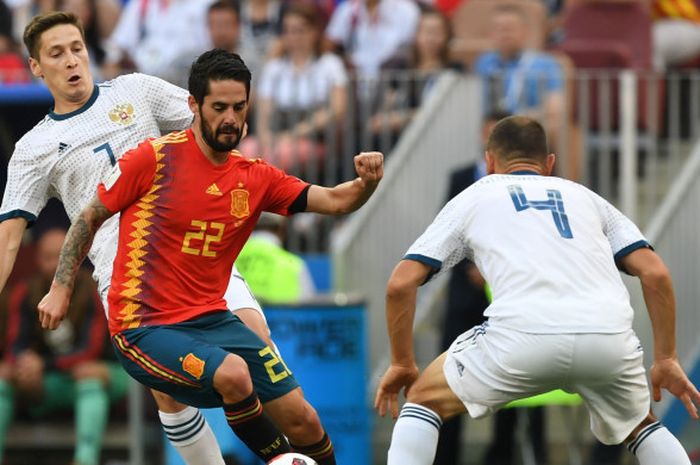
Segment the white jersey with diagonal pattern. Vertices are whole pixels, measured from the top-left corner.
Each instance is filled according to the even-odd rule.
[[[117,159],[128,150],[147,138],[158,137],[163,133],[188,127],[193,119],[187,104],[188,92],[157,78],[141,74],[131,74],[97,85],[89,101],[76,111],[61,116],[51,112],[18,141],[8,167],[8,177],[0,214],[0,221],[15,217],[24,217],[32,224],[51,196],[62,201],[71,223],[95,195],[98,184],[106,179]],[[110,284],[113,260],[116,253],[119,215],[114,215],[99,229],[88,255],[95,268],[94,275],[102,295]]]

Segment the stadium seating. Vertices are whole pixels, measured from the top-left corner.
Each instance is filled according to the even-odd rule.
[[[599,131],[605,129],[616,130],[619,125],[619,83],[616,71],[627,68],[651,75],[652,61],[651,15],[642,2],[614,0],[581,2],[571,8],[564,22],[565,40],[556,48],[569,56],[578,70],[598,70],[597,77],[589,79],[585,73],[579,73],[578,85],[587,87],[589,116],[579,123],[593,131]],[[647,132],[657,133],[661,122],[660,118],[652,121],[649,114],[648,91],[650,86],[658,85],[657,92],[657,108],[662,108],[664,96],[663,83],[651,84],[652,76],[638,80],[637,92],[638,116],[638,127]],[[608,86],[609,92],[608,98],[603,99],[600,94],[603,90],[603,86]],[[574,93],[576,98],[586,93],[578,86]],[[611,75],[600,74],[601,70],[611,70]],[[609,114],[609,118],[606,122],[601,117],[603,113]],[[581,116],[575,111],[578,120]],[[608,106],[601,109],[601,104]],[[660,116],[661,112],[654,113]]]
[[[491,25],[490,19],[496,9],[504,5],[512,5],[521,8],[527,16],[531,33],[531,47],[535,49],[543,49],[545,42],[547,11],[541,2],[532,0],[471,0],[465,2],[457,9],[452,17],[453,32],[454,38],[451,45],[451,55],[454,60],[463,63],[466,69],[470,69],[477,56],[481,53],[492,48],[489,33]]]

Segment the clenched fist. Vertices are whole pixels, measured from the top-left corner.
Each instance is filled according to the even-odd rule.
[[[380,152],[362,152],[354,157],[354,163],[356,171],[362,181],[369,185],[376,184],[383,178],[383,154]]]

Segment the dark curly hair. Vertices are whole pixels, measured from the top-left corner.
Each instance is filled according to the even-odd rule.
[[[241,57],[237,54],[226,51],[222,49],[214,49],[206,52],[199,56],[196,61],[192,64],[189,75],[188,84],[188,90],[198,104],[201,105],[206,95],[208,95],[210,90],[209,85],[210,80],[233,80],[243,83],[246,89],[246,98],[248,98],[250,92],[251,74]]]

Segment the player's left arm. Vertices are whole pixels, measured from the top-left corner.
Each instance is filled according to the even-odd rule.
[[[435,270],[425,263],[409,259],[404,259],[396,266],[387,284],[386,301],[386,311],[387,327],[391,351],[391,361],[390,366],[380,382],[375,399],[375,407],[382,417],[389,408],[394,419],[398,416],[398,394],[403,389],[409,389],[418,376],[418,372],[413,347],[413,327],[416,305],[417,290]]]
[[[95,236],[100,226],[109,218],[114,215],[102,202],[96,195],[91,202],[84,208],[69,229],[60,254],[58,266],[49,292],[41,301],[38,306],[40,321],[43,329],[56,329],[66,314],[79,268],[89,251]]]
[[[619,260],[624,270],[640,279],[644,298],[652,325],[654,341],[654,360],[651,370],[651,378],[654,401],[661,401],[661,388],[666,389],[681,400],[692,417],[698,419],[698,412],[697,407],[700,403],[700,393],[688,378],[680,364],[676,350],[676,334],[675,299],[670,272],[660,257],[649,248],[640,248],[626,255]]]
[[[359,209],[373,194],[383,176],[383,154],[379,152],[364,152],[354,157],[354,164],[358,177],[351,181],[345,182],[331,188],[314,185],[310,186],[307,199],[306,211],[325,214],[338,215],[349,213]]]

